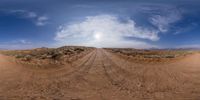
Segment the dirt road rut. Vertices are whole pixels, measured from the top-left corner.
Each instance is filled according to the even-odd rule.
[[[62,66],[58,68],[46,69],[31,68],[31,66],[23,65],[15,63],[14,58],[9,57],[0,55],[0,100],[180,100],[200,100],[200,64],[199,60],[200,58],[200,54],[191,55],[191,56],[180,61],[168,64],[156,65],[138,64],[131,62],[126,61],[125,59],[119,58],[115,55],[108,52],[102,49],[96,49],[89,54],[82,58],[72,64]]]

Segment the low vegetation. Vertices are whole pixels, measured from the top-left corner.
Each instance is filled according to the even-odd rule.
[[[193,51],[187,50],[149,50],[139,49],[125,48],[121,49],[123,48],[104,48],[108,51],[116,54],[120,56],[120,57],[124,57],[128,59],[132,60],[136,62],[140,62],[142,61],[143,63],[148,62],[160,62],[164,61],[165,62],[169,61],[173,59],[177,59],[188,55],[193,53]]]
[[[39,65],[50,65],[59,64],[59,65],[67,63],[71,63],[76,60],[83,57],[84,56],[93,50],[95,48],[90,47],[76,46],[62,46],[64,47],[56,48],[39,48],[31,50],[11,50],[1,51],[2,54],[10,56],[14,56],[15,57],[17,62],[24,63],[34,64]]]

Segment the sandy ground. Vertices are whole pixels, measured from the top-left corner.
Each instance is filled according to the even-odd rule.
[[[30,66],[21,64],[15,63],[14,58],[4,56],[0,54],[0,100],[200,100],[200,54],[194,54],[175,62],[166,64],[141,64],[130,62],[125,59],[119,58],[115,55],[107,52],[101,49],[97,49],[92,52],[83,58],[77,61],[70,65],[66,65],[61,67],[48,69],[44,69],[34,68]]]

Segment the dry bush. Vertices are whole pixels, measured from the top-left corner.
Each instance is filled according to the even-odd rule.
[[[118,55],[120,55],[120,57],[125,56],[127,56],[126,59],[132,58],[131,59],[136,62],[138,61],[139,62],[143,61],[141,62],[157,62],[168,61],[174,59],[183,57],[192,53],[194,53],[186,50],[148,50],[140,49],[124,48],[103,48],[106,50],[110,52],[114,53]]]
[[[14,56],[18,61],[18,62],[22,63],[26,63],[28,62],[33,64],[31,65],[45,65],[60,64],[71,63],[83,57],[93,50],[95,48],[90,47],[74,46],[62,46],[64,47],[56,48],[41,48],[30,50],[17,50],[2,52],[5,54],[10,56]]]

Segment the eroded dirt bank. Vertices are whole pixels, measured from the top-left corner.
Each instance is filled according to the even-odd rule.
[[[57,68],[47,69],[36,69],[29,66],[19,64],[14,62],[13,58],[0,55],[0,100],[156,100],[180,100],[185,99],[198,100],[200,97],[200,54],[194,54],[176,62],[164,64],[159,64],[155,65],[149,64],[137,64],[118,57],[101,49],[97,49],[92,52],[86,56],[72,64],[62,66]]]

